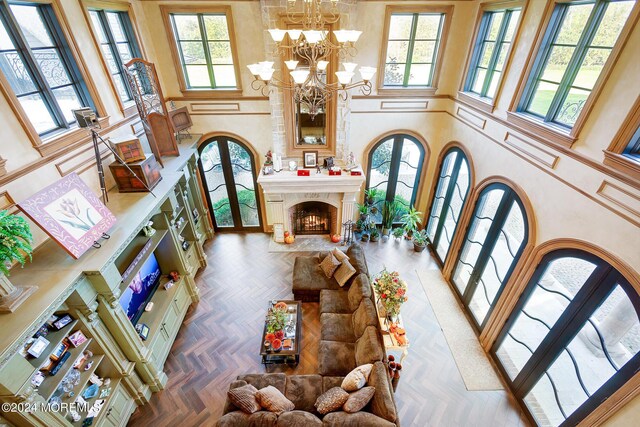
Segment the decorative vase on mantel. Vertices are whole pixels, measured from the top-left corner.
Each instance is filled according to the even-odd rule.
[[[34,286],[22,287],[17,287],[13,285],[5,274],[0,273],[0,313],[12,313],[38,288]]]

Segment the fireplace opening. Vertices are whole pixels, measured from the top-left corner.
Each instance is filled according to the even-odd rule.
[[[329,204],[321,202],[304,202],[296,205],[292,208],[291,221],[293,232],[298,235],[330,234],[332,229],[332,215],[331,208],[335,209]]]

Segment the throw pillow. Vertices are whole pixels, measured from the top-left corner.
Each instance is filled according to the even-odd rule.
[[[333,411],[339,410],[345,404],[349,397],[348,393],[340,387],[333,387],[318,397],[314,406],[315,406],[318,412],[323,415]]]
[[[258,391],[252,384],[248,384],[241,387],[235,388],[228,391],[228,398],[233,404],[245,413],[251,414],[260,410],[262,408],[256,399],[256,392]]]
[[[276,388],[272,386],[267,386],[257,391],[255,395],[257,401],[261,407],[271,412],[273,412],[279,415],[285,412],[291,411],[295,409],[295,404],[288,399]]]
[[[341,385],[341,388],[349,392],[355,391],[361,389],[367,382],[373,366],[372,364],[366,364],[357,367],[350,372],[344,379]]]
[[[356,272],[355,268],[350,264],[348,260],[343,260],[342,263],[334,273],[334,277],[340,286],[343,287],[347,282]]]
[[[354,413],[359,411],[363,409],[369,402],[375,394],[375,387],[367,386],[355,392],[350,394],[348,399],[343,406],[344,412],[350,413]]]
[[[349,259],[349,257],[343,252],[338,248],[334,248],[332,251],[332,253],[335,257],[337,259],[341,262],[348,261]]]
[[[332,253],[329,253],[324,259],[321,263],[320,266],[323,271],[328,278],[331,278],[336,270],[340,266],[340,262],[335,258]]]

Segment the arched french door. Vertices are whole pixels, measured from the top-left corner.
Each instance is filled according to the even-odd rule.
[[[487,186],[480,194],[457,261],[453,273],[452,280],[465,306],[478,329],[483,329],[491,313],[526,245],[528,238],[528,230],[526,213],[522,202],[513,189],[503,183],[495,183]]]
[[[402,207],[396,218],[398,218],[411,207],[415,204],[420,177],[425,154],[425,150],[421,143],[414,137],[406,134],[394,134],[384,138],[373,146],[368,154],[367,189],[376,189],[378,192],[376,196],[374,205],[379,209],[372,219],[380,224],[382,208],[384,201],[398,201]]]
[[[640,370],[640,296],[625,277],[611,265],[597,256],[579,249],[561,249],[549,253],[543,257],[493,346],[491,352],[518,399],[522,400],[537,424],[543,426],[573,426],[577,424]]]
[[[215,229],[219,231],[262,231],[262,222],[256,183],[255,160],[250,149],[243,142],[228,136],[217,136],[200,145],[200,160],[199,164]]]
[[[432,203],[427,226],[427,234],[436,257],[443,263],[447,257],[459,220],[461,213],[470,189],[470,170],[469,163],[463,151],[455,147],[448,150],[442,161],[438,182]]]

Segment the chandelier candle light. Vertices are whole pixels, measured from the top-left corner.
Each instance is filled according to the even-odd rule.
[[[295,25],[300,25],[301,29],[268,29],[275,44],[274,57],[280,56],[287,58],[284,62],[290,78],[275,76],[274,62],[266,61],[247,65],[254,78],[252,88],[259,90],[267,97],[273,87],[279,88],[292,93],[295,102],[306,106],[311,117],[323,112],[326,103],[337,95],[346,101],[348,90],[359,87],[364,95],[370,95],[372,89],[371,80],[376,71],[374,67],[361,66],[358,71],[362,80],[352,83],[358,64],[351,62],[342,62],[343,70],[334,72],[338,81],[334,83],[327,83],[327,71],[329,60],[334,54],[343,61],[358,54],[355,45],[362,31],[344,29],[332,31],[326,30],[327,26],[337,22],[340,17],[339,0],[287,0],[287,19]]]

